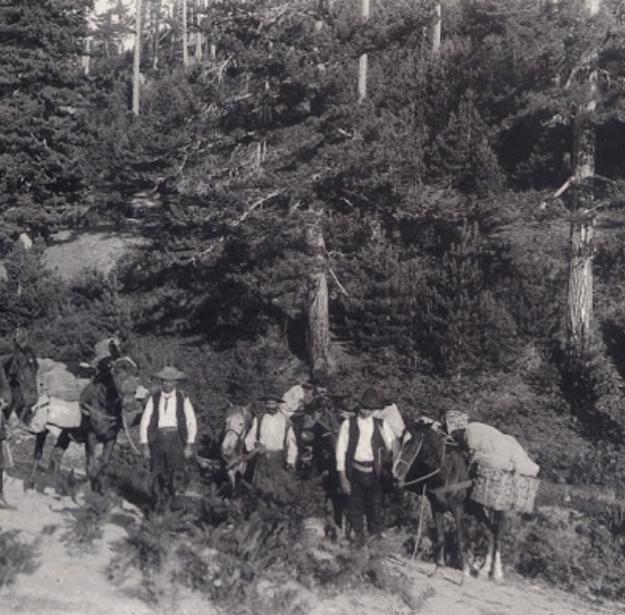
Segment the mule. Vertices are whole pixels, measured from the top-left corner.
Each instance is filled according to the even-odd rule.
[[[255,466],[255,454],[247,452],[245,448],[245,439],[251,427],[254,418],[251,409],[251,405],[238,405],[230,403],[225,413],[225,425],[220,440],[220,450],[222,458],[226,465],[226,471],[233,495],[238,493],[242,484],[252,485]]]
[[[50,471],[58,476],[63,456],[71,441],[84,443],[86,456],[86,474],[93,490],[102,494],[101,475],[109,463],[119,431],[124,428],[130,443],[132,441],[126,420],[126,413],[133,413],[136,407],[135,396],[138,384],[138,367],[127,355],[113,360],[100,363],[96,373],[80,393],[79,407],[81,413],[79,427],[61,428],[50,458]],[[36,436],[32,470],[25,486],[33,487],[49,430],[46,425]],[[102,455],[99,464],[96,459],[96,443],[103,443]]]
[[[464,519],[466,511],[489,529],[487,555],[478,575],[489,575],[494,581],[500,581],[503,577],[501,557],[501,541],[505,520],[505,512],[488,509],[470,499],[472,483],[468,461],[459,444],[442,430],[439,424],[429,421],[417,421],[406,429],[401,439],[401,448],[393,468],[393,474],[403,488],[426,496],[430,504],[434,520],[436,540],[434,552],[436,569],[445,565],[443,520],[445,512],[451,512],[455,521],[459,557],[464,576],[472,574],[471,557],[466,538]]]

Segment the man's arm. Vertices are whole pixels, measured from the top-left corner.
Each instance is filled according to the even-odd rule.
[[[256,437],[258,430],[257,425],[258,427],[258,417],[254,417],[252,424],[245,438],[245,448],[248,452],[252,451],[255,447],[256,443]]]
[[[382,433],[385,444],[387,448],[392,454],[394,459],[396,457],[399,451],[399,441],[396,437],[392,429],[387,421],[383,419],[383,426]]]
[[[195,413],[191,402],[189,398],[185,396],[183,407],[186,421],[187,431],[187,444],[194,445],[197,435],[197,422]]]
[[[345,472],[347,446],[349,431],[349,420],[344,420],[340,427],[336,445],[336,467],[338,472]]]
[[[148,444],[148,426],[149,426],[153,411],[153,398],[149,397],[148,401],[147,401],[141,418],[139,431],[140,435],[140,444]]]
[[[286,460],[288,466],[295,467],[298,451],[297,444],[293,427],[289,420],[287,423],[286,446]]]

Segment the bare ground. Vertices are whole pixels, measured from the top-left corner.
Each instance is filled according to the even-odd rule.
[[[0,614],[66,615],[151,615],[155,613],[206,614],[217,613],[216,609],[204,599],[174,591],[169,587],[163,587],[162,599],[158,606],[145,603],[139,578],[126,577],[121,585],[114,585],[107,576],[106,569],[114,554],[115,543],[125,536],[128,527],[140,522],[140,512],[124,502],[109,514],[101,535],[92,545],[77,549],[67,541],[67,528],[79,506],[67,496],[61,497],[48,490],[44,493],[31,491],[24,493],[21,479],[8,477],[5,488],[7,499],[17,507],[17,511],[0,511],[1,530],[18,529],[23,540],[38,545],[39,565],[34,573],[19,576],[14,584],[0,590]],[[462,574],[457,570],[446,569],[431,577],[432,565],[394,556],[386,561],[387,574],[401,579],[405,588],[407,579],[411,595],[410,608],[400,595],[365,586],[331,598],[316,595],[302,589],[305,609],[311,615],[350,615],[355,612],[364,615],[384,614],[401,615],[416,613],[423,615],[601,615],[625,613],[623,606],[615,603],[594,602],[551,588],[534,584],[514,575],[499,585],[486,580],[471,578],[461,584]]]

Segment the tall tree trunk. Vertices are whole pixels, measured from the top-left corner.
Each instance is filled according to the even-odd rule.
[[[152,7],[151,17],[152,33],[151,31],[152,39],[152,67],[155,71],[158,67],[159,56],[160,30],[161,6],[161,0],[153,0]]]
[[[133,87],[132,110],[135,115],[139,115],[140,103],[140,71],[141,55],[142,25],[141,21],[142,13],[142,0],[135,0],[135,33],[134,50],[133,73]]]
[[[595,139],[594,115],[599,97],[596,68],[590,67],[582,72],[584,99],[578,108],[574,121],[573,166],[574,183],[573,187],[570,238],[570,257],[567,304],[567,336],[570,349],[576,357],[581,358],[591,348],[593,341],[593,258],[594,214],[592,210],[594,203],[594,193],[591,180],[595,172]],[[599,9],[599,0],[586,0],[585,7],[588,15],[593,16]]]
[[[85,40],[85,52],[82,58],[82,63],[85,76],[89,76],[90,72],[91,47],[91,38],[89,35]]]
[[[334,362],[331,355],[330,342],[329,300],[327,278],[327,259],[320,215],[316,213],[309,221],[306,227],[306,241],[308,252],[312,262],[308,279],[307,341],[307,347],[309,360],[312,370],[325,372],[333,370]]]
[[[435,6],[435,11],[434,20],[432,26],[432,56],[434,57],[438,55],[440,51],[441,41],[442,12],[441,3],[437,2]]]
[[[359,57],[358,82],[358,97],[359,101],[363,101],[367,95],[367,83],[368,61],[368,55],[365,53]],[[370,11],[370,0],[361,0],[361,16],[364,24],[369,19]]]
[[[183,66],[186,71],[189,63],[188,50],[188,33],[187,4],[187,0],[182,0],[182,48]]]
[[[202,9],[204,8],[204,4],[202,0],[195,0],[195,20],[196,24],[195,43],[195,59],[198,63],[202,60],[203,54],[203,49],[204,35],[201,29],[202,17]]]

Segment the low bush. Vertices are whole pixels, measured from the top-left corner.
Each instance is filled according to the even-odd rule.
[[[0,531],[0,588],[12,583],[19,574],[26,573],[28,574],[34,572],[38,566],[36,545],[28,544],[18,538],[19,531]]]

